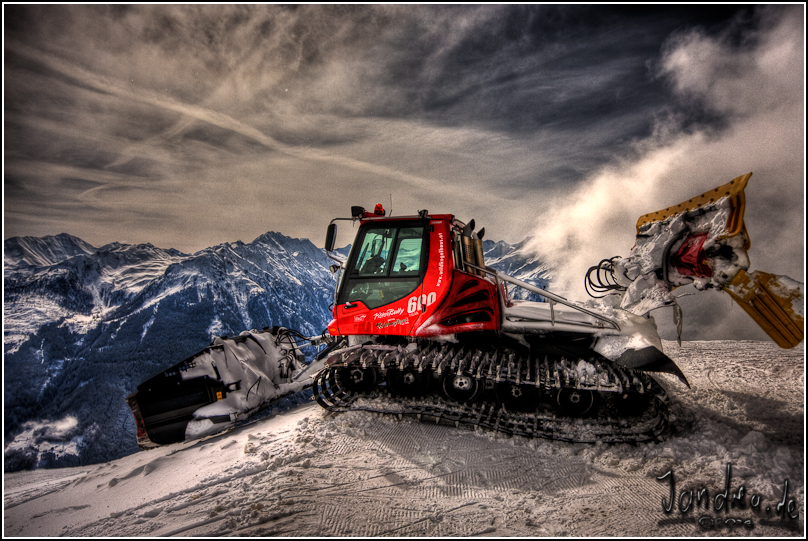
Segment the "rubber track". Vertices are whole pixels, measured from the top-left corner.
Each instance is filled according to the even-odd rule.
[[[412,343],[409,347],[378,345],[354,346],[335,353],[329,359],[329,365],[314,377],[313,391],[318,404],[332,412],[365,411],[399,415],[412,415],[434,419],[436,423],[449,422],[469,424],[509,434],[573,442],[599,442],[613,443],[658,440],[668,425],[667,395],[660,385],[647,374],[616,365],[601,358],[579,359],[523,357],[510,350],[484,351],[451,344],[431,344],[419,347]],[[340,383],[339,369],[348,366],[374,368],[382,372],[392,369],[406,369],[429,370],[440,375],[447,373],[472,376],[481,384],[487,382],[489,388],[499,382],[534,385],[546,392],[562,388],[586,389],[599,392],[602,398],[612,393],[646,394],[651,397],[644,412],[621,418],[613,408],[602,405],[598,407],[601,417],[566,417],[542,405],[533,413],[510,412],[495,400],[463,403],[446,398],[442,393],[416,398],[393,396],[378,384],[368,392],[351,391]],[[589,362],[589,371],[577,369],[580,359]]]

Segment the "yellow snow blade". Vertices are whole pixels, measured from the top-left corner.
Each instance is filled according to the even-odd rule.
[[[743,218],[745,207],[745,197],[744,190],[752,174],[751,172],[734,179],[728,183],[690,199],[677,205],[655,212],[643,215],[638,219],[637,226],[638,235],[642,226],[649,223],[666,219],[684,212],[691,211],[708,206],[725,197],[729,197],[731,209],[724,234],[720,238],[726,238],[736,236],[744,230]],[[750,248],[746,245],[745,249]]]
[[[778,276],[759,271],[748,273],[742,270],[724,289],[781,348],[793,348],[804,340],[804,322],[803,311],[804,301],[803,284],[782,276]]]

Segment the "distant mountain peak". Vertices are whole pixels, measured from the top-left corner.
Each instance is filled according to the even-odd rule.
[[[308,239],[298,239],[285,236],[281,233],[272,231],[268,231],[255,239],[252,243],[253,244],[259,243],[280,245],[287,244],[292,241],[300,242]]]
[[[65,233],[40,237],[27,236],[10,238],[4,241],[4,262],[7,267],[22,267],[47,266],[57,264],[76,255],[85,255],[94,253],[98,250],[93,246],[79,238]]]
[[[109,252],[118,251],[126,248],[132,245],[124,244],[116,241],[104,245],[98,248],[96,252]]]

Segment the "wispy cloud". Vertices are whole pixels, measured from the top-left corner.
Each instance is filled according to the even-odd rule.
[[[228,240],[253,238],[269,229],[320,240],[327,218],[347,212],[349,205],[393,201],[397,212],[411,213],[423,208],[475,219],[495,237],[516,243],[535,231],[538,216],[546,252],[565,258],[564,246],[613,246],[606,255],[625,252],[631,240],[603,241],[606,231],[629,235],[637,215],[747,170],[755,171],[752,190],[777,191],[762,180],[768,166],[781,168],[795,158],[769,146],[803,137],[782,99],[795,85],[787,76],[795,34],[802,32],[799,9],[718,8],[706,11],[680,5],[648,8],[567,6],[104,6],[36,5],[4,6],[6,67],[5,235],[73,233],[99,246],[111,241],[144,242],[191,251]],[[616,186],[633,195],[630,207],[612,196]],[[728,24],[727,15],[740,10],[745,18]],[[563,226],[569,216],[578,216],[580,225]],[[754,139],[760,151],[747,149]]]
[[[282,143],[278,141],[252,126],[214,109],[193,104],[185,103],[149,90],[120,82],[65,61],[52,54],[46,53],[18,43],[7,44],[7,48],[17,54],[39,63],[51,70],[76,79],[94,90],[111,94],[123,99],[165,109],[183,115],[187,119],[178,123],[160,136],[163,140],[188,129],[191,124],[188,120],[196,120],[237,133],[258,143],[270,150],[283,153],[300,159],[325,162],[365,172],[408,184],[411,189],[425,189],[436,183],[436,179],[423,177],[388,167],[329,152],[325,150],[299,145],[295,146]],[[125,154],[111,163],[109,167],[120,165],[133,156]]]

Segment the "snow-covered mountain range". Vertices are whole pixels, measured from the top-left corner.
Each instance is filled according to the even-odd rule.
[[[488,240],[483,241],[484,257],[486,265],[506,274],[546,290],[552,277],[552,268],[537,256],[527,251],[524,247],[532,240],[532,236],[514,245],[500,241],[496,242]],[[527,300],[543,301],[544,299],[534,293],[515,287],[509,287],[509,295],[513,298]]]
[[[307,239],[295,239],[270,231],[249,243],[226,243],[189,254],[148,244],[132,245],[113,243],[97,248],[74,236],[16,237],[4,241],[4,451],[6,471],[37,466],[65,466],[107,461],[136,451],[134,420],[123,399],[141,382],[209,345],[213,337],[276,325],[293,328],[308,336],[320,334],[331,318],[334,278],[327,268],[333,262]],[[486,265],[546,288],[551,270],[522,249],[526,241],[513,246],[503,242],[485,241]]]

